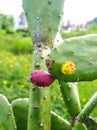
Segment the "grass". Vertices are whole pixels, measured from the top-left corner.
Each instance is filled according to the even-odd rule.
[[[31,70],[31,66],[32,66],[30,62],[28,64],[28,60],[31,61],[31,55],[27,54],[28,55],[15,55],[9,52],[7,52],[3,50],[0,53],[0,74],[1,72],[0,79],[0,93],[4,93],[9,99],[10,100],[14,99],[21,96],[22,97],[28,96],[29,83],[28,81]]]
[[[16,54],[23,54],[30,53],[31,55],[33,47],[31,40],[31,38],[29,37],[24,37],[20,35],[19,35],[16,33],[12,34],[11,35],[9,34],[2,35],[2,33],[0,36],[0,50],[4,50],[8,52],[8,51],[13,53]]]
[[[0,93],[1,93],[7,96],[7,97],[10,102],[15,99],[21,97],[29,97],[29,86],[31,85],[29,82],[29,77],[31,72],[32,66],[32,51],[33,47],[31,41],[32,40],[28,37],[22,37],[21,35],[15,34],[10,34],[12,35],[7,34],[5,35],[0,35]],[[52,84],[51,89],[51,95],[52,105],[52,109],[57,113],[68,120],[70,120],[70,117],[68,113],[65,105],[63,101],[58,82],[56,81]],[[97,90],[97,80],[90,82],[82,82],[78,84],[78,90],[80,95],[80,99],[82,107],[84,106],[89,99]],[[92,113],[93,116],[97,118],[97,107]]]
[[[6,95],[8,97],[9,101],[11,101],[16,98],[21,97],[28,97],[29,93],[29,76],[31,72],[32,60],[32,44],[30,38],[23,38],[22,36],[15,34],[11,35],[8,34],[4,35],[0,35],[0,69],[0,93],[2,93]]]

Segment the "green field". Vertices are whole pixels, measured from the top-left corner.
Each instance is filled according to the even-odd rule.
[[[0,34],[0,93],[1,93],[7,96],[7,97],[10,102],[14,99],[21,97],[29,97],[29,91],[31,83],[29,81],[30,76],[32,68],[33,63],[32,62],[33,46],[31,42],[31,38],[29,37],[24,37],[21,35],[17,34],[13,33],[15,34]],[[51,88],[51,92],[52,108],[55,112],[59,114],[65,118],[70,119],[70,117],[68,113],[62,98],[62,94],[61,96],[59,85],[57,81],[56,81],[52,84]],[[78,88],[80,97],[80,100],[83,108],[84,105],[89,99],[97,90],[97,80],[94,81],[90,82],[82,82],[78,84]],[[97,107],[92,113],[92,114],[96,119],[97,115]]]

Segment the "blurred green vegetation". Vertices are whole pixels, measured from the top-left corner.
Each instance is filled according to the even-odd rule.
[[[88,34],[93,34],[97,33],[97,25],[91,25],[88,29],[84,30],[72,30],[69,32],[62,32],[61,35],[63,39],[70,38],[71,37],[80,36]]]
[[[22,35],[22,33],[15,32],[12,34],[7,33],[3,31],[0,32],[0,93],[1,93],[7,96],[7,97],[10,102],[15,99],[21,97],[29,97],[29,88],[31,84],[29,81],[30,76],[32,68],[33,62],[32,64],[33,45],[30,36],[28,38],[28,33],[26,36]],[[70,117],[68,113],[62,98],[62,96],[60,92],[60,88],[57,80],[52,84],[51,89],[51,95],[52,105],[52,109],[57,113],[68,120],[70,120]],[[82,82],[78,84],[78,89],[82,106],[82,108],[89,99],[97,90],[97,80],[94,81],[90,82]],[[86,30],[85,32],[82,31],[76,32],[77,31],[68,33],[65,37],[66,38],[74,36],[79,36],[83,34],[86,34]],[[96,118],[97,118],[97,109],[95,109],[93,113],[92,111],[92,115]],[[94,27],[90,28],[91,32],[92,33],[96,33],[96,32],[95,28],[97,28],[97,25],[96,27]]]
[[[18,34],[19,33],[16,33],[12,34],[1,34],[0,37],[0,50],[5,50],[11,52],[15,54],[26,54],[30,53],[31,54],[33,49],[33,45],[31,41],[31,38],[29,37],[24,37],[21,35],[23,34],[19,35],[21,33]]]
[[[12,33],[12,31],[14,24],[14,20],[13,16],[9,15],[10,16],[3,14],[0,13],[0,31],[3,30],[4,30],[9,33]]]

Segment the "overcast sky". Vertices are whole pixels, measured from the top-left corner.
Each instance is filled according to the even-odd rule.
[[[3,13],[12,15],[16,16],[19,15],[22,10],[22,0],[0,0],[0,12]]]
[[[65,14],[65,21],[69,20],[74,23],[83,23],[94,18],[95,17],[97,17],[97,0],[65,0],[65,10],[64,8]],[[10,14],[15,16],[16,17],[18,16],[23,9],[22,8],[22,0],[0,0],[0,13]]]
[[[64,9],[65,13],[65,19],[67,19],[75,23],[79,23],[82,22],[83,23],[94,18],[95,17],[97,17],[97,0],[65,0],[65,11]]]

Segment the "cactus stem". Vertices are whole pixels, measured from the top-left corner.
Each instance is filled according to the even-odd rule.
[[[50,92],[49,94],[50,89],[48,88],[41,89],[40,87],[35,85],[34,87],[31,87],[30,91],[30,95],[29,108],[28,115],[31,115],[29,116],[28,117],[28,130],[34,129],[35,130],[50,130],[50,121],[51,123],[50,114]],[[47,56],[49,52],[49,49],[41,45],[44,43],[40,40],[40,37],[41,33],[39,29],[40,29],[39,26],[39,19],[38,16],[36,20],[37,26],[37,28],[33,38],[34,43],[34,47],[35,51],[34,49],[33,60],[33,70],[36,70],[38,66],[38,70],[43,69],[47,68],[46,67],[44,63],[44,60],[42,59],[46,59]],[[43,98],[45,97],[45,92],[47,96],[47,98]],[[45,54],[44,55],[45,50],[45,48],[47,53]],[[39,122],[45,122],[45,125],[42,123]],[[44,58],[40,58],[43,56],[44,56]],[[44,107],[47,106],[47,108]],[[44,114],[45,113],[47,114]]]
[[[77,88],[77,84],[75,83],[66,83],[63,81],[59,81],[60,85],[60,87],[62,94],[64,100],[68,110],[72,118],[76,118],[74,117],[77,116],[81,109],[79,97]]]
[[[53,0],[55,1],[50,0],[44,1],[46,0],[39,1],[41,0],[23,0],[23,5],[24,11],[28,13],[27,17],[29,28],[30,33],[33,34],[33,38],[32,39],[34,44],[34,48],[35,50],[33,56],[33,70],[35,70],[38,68],[34,65],[38,62],[40,63],[38,70],[42,69],[43,70],[47,70],[46,66],[44,63],[46,58],[48,58],[47,55],[50,51],[51,50],[44,46],[48,44],[48,40],[50,44],[51,42],[54,38],[56,34],[60,19],[56,16],[61,13],[64,5],[64,0]],[[40,122],[43,122],[44,124],[41,130],[50,130],[51,121],[50,112],[51,111],[50,104],[50,89],[49,87],[47,88],[40,89],[39,86],[35,86],[35,90],[34,92],[32,87],[30,87],[30,94],[29,107],[28,114],[29,115],[33,115],[32,116],[32,119],[29,118],[29,116],[28,117],[28,130],[40,130],[39,125]],[[36,112],[34,108],[31,107],[32,104],[34,106],[36,102],[39,104],[39,108]],[[36,18],[36,26],[34,21]],[[44,99],[45,93],[47,97],[45,98]],[[41,55],[45,57],[41,58]],[[47,53],[43,52],[46,50]],[[48,32],[48,30],[49,26],[50,28]],[[42,48],[41,52],[40,49],[40,48]],[[35,32],[34,34],[32,33]],[[41,31],[40,29],[41,27]],[[38,16],[40,17],[37,17]]]
[[[3,129],[1,130],[6,130],[4,129],[9,130],[14,130],[14,129],[16,125],[14,118],[13,111],[12,112],[12,107],[9,103],[5,96],[1,94],[0,95],[0,117],[1,115],[0,120],[0,130]]]
[[[70,129],[71,127],[71,126],[69,122],[61,117],[55,113],[56,112],[51,111],[51,130],[72,130]]]

